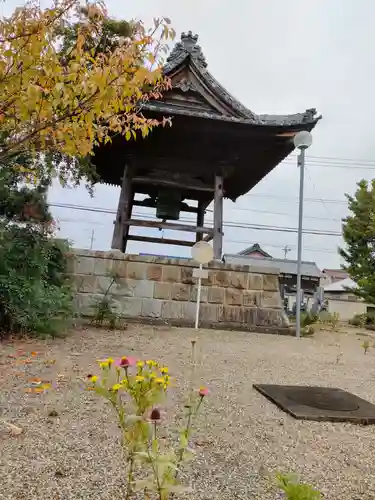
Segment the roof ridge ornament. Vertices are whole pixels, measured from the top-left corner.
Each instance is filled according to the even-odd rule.
[[[181,37],[181,41],[176,43],[170,54],[167,59],[167,63],[173,63],[177,60],[182,60],[188,55],[193,59],[196,64],[202,68],[207,68],[207,63],[201,48],[197,43],[199,38],[197,34],[193,35],[192,31],[188,31],[187,33],[182,32]]]

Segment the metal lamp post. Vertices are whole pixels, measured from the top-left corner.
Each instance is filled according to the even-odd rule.
[[[293,140],[295,147],[300,150],[298,157],[297,164],[300,168],[299,206],[298,235],[297,275],[297,286],[296,309],[296,337],[300,339],[301,333],[301,302],[302,298],[301,289],[301,271],[302,249],[302,237],[303,215],[304,178],[305,154],[306,149],[312,145],[312,136],[310,132],[306,131],[301,131],[295,135]]]

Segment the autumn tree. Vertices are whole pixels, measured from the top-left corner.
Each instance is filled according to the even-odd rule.
[[[51,8],[41,9],[38,2],[28,2],[24,7],[16,9],[11,16],[0,21],[0,155],[0,160],[3,164],[10,158],[29,151],[35,157],[47,155],[55,155],[54,167],[63,182],[73,176],[76,181],[86,175],[85,161],[93,152],[95,147],[111,140],[114,134],[121,134],[125,140],[134,140],[138,137],[146,136],[152,128],[169,123],[168,117],[160,121],[145,117],[142,113],[142,103],[151,99],[159,98],[170,83],[163,76],[161,68],[167,40],[174,36],[167,19],[156,19],[154,27],[148,31],[141,22],[133,22],[126,27],[110,19],[103,4],[95,1],[84,6],[79,0],[56,0]],[[41,176],[38,167],[43,163],[38,161],[32,169],[35,176]]]
[[[345,244],[345,248],[340,248],[339,251],[345,262],[344,268],[353,280],[358,285],[358,289],[353,289],[352,292],[366,301],[366,302],[375,304],[375,180],[369,182],[365,180],[361,180],[358,184],[358,188],[353,197],[347,194],[348,206],[350,213],[343,221],[343,236]]]

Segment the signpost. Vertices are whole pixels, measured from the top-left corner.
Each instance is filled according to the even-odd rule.
[[[199,321],[200,304],[201,298],[201,293],[202,279],[206,279],[208,276],[208,269],[203,269],[203,265],[208,264],[213,258],[213,249],[209,243],[202,240],[198,242],[192,247],[191,251],[191,255],[194,260],[199,263],[199,268],[195,268],[193,271],[193,277],[198,279],[197,297],[196,306],[195,329],[198,329]]]

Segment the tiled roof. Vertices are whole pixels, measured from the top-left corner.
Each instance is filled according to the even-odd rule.
[[[244,256],[236,254],[225,254],[223,257],[224,262],[231,264],[240,265],[259,266],[279,269],[280,274],[288,274],[297,275],[297,260],[279,259],[267,258],[261,259],[248,256]],[[303,261],[301,268],[301,275],[306,276],[320,278],[322,274],[315,262],[307,262]]]

